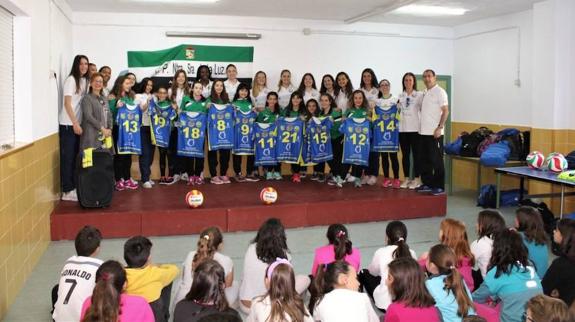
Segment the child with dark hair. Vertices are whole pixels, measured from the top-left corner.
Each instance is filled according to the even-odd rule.
[[[527,301],[532,297],[542,293],[542,289],[540,281],[534,267],[530,265],[528,258],[527,249],[524,245],[521,235],[517,231],[505,230],[496,236],[493,245],[493,251],[487,274],[482,285],[473,293],[473,301],[480,303],[484,303],[493,298],[498,298],[502,303],[502,309],[500,315],[501,322],[521,322]]]
[[[126,241],[124,245],[124,258],[127,264],[126,272],[128,281],[126,289],[126,294],[141,296],[145,298],[152,308],[156,321],[168,321],[169,317],[169,310],[172,281],[177,277],[179,270],[176,265],[171,264],[155,265],[151,263],[151,254],[152,242],[147,238],[143,236],[135,236]]]
[[[456,267],[457,259],[455,254],[452,249],[444,245],[440,244],[434,246],[430,249],[429,256],[426,264],[426,268],[432,275],[425,283],[428,290],[434,299],[444,321],[458,322],[464,317],[471,314],[475,314],[474,306],[471,297],[471,293]]]
[[[403,222],[399,221],[391,221],[386,228],[386,236],[385,241],[387,246],[381,248],[376,251],[370,264],[367,270],[362,270],[358,277],[364,289],[368,295],[374,299],[375,304],[380,310],[385,311],[392,302],[391,295],[386,283],[388,272],[388,266],[391,261],[398,258],[416,258],[416,253],[407,245],[407,228]]]
[[[478,215],[476,229],[477,227],[477,240],[473,241],[470,247],[472,253],[475,259],[475,269],[480,271],[482,278],[484,278],[487,273],[487,269],[491,258],[493,243],[495,236],[506,228],[504,219],[500,212],[496,210],[487,209],[480,211]]]
[[[546,234],[541,216],[538,210],[530,206],[523,206],[516,209],[515,227],[522,237],[524,244],[527,248],[528,252],[528,257],[535,267],[538,275],[542,278],[545,274],[548,267],[548,238]]]
[[[278,93],[272,91],[267,94],[266,99],[265,108],[257,115],[256,122],[259,123],[270,124],[275,123],[280,113],[280,106],[278,103]],[[266,180],[282,180],[281,171],[281,167],[280,163],[275,165],[265,166],[264,168],[266,171]]]
[[[552,263],[543,278],[542,283],[543,290],[546,295],[557,297],[564,301],[568,306],[572,306],[575,301],[575,226],[575,220],[565,218],[558,221],[557,226],[553,234],[554,242],[559,245],[560,254]]]
[[[275,218],[269,218],[260,227],[255,238],[249,246],[245,254],[244,259],[243,275],[240,290],[240,307],[244,313],[248,314],[251,306],[253,298],[264,295],[267,291],[266,286],[262,277],[266,275],[266,271],[269,265],[279,258],[290,260],[291,258],[287,244],[287,240],[284,227],[279,219]],[[295,278],[295,288],[298,294],[305,292],[310,284],[310,280],[308,276],[297,275]]]
[[[63,321],[79,321],[84,300],[91,295],[95,285],[97,268],[102,264],[102,260],[95,258],[99,253],[102,236],[99,230],[92,226],[84,226],[77,234],[74,242],[77,255],[68,258],[60,274],[59,284],[54,287],[52,291],[52,301],[54,308],[52,317],[56,322]]]
[[[357,277],[357,271],[349,263],[339,260],[326,265],[321,265],[312,287],[314,296],[310,299],[309,308],[313,313],[314,321],[329,322],[343,321],[366,322],[378,322],[379,318],[375,312],[367,295],[363,293],[358,292],[359,284]]]
[[[124,269],[119,262],[110,260],[103,263],[98,269],[96,273],[96,284],[92,296],[87,298],[83,304],[81,322],[129,322],[133,321],[146,322],[154,322],[154,316],[152,311],[145,299],[139,296],[132,296],[124,293],[124,288],[126,284],[126,274]]]
[[[425,276],[417,261],[411,258],[405,257],[393,260],[389,265],[389,272],[386,282],[393,298],[393,303],[388,307],[384,322],[411,322],[416,321],[437,322],[441,321],[439,312],[435,306],[435,301],[428,291],[425,285]]]
[[[193,273],[193,282],[185,298],[176,305],[174,312],[174,322],[198,322],[201,318],[215,314],[222,313],[239,318],[238,312],[230,308],[225,294],[225,289],[226,285],[224,268],[216,261],[211,259],[205,259],[195,266]]]
[[[266,294],[258,298],[254,299],[247,321],[252,322],[282,321],[301,322],[310,322],[314,321],[304,305],[303,299],[296,290],[296,280],[292,265],[287,259],[282,259],[278,258],[266,269],[265,282],[267,290]]]
[[[323,264],[328,264],[335,261],[344,260],[350,264],[358,272],[361,264],[361,253],[359,249],[352,247],[352,243],[347,228],[341,224],[333,224],[329,226],[326,234],[329,244],[316,249],[312,267],[311,275],[315,276],[319,267]]]
[[[216,227],[208,227],[201,232],[197,243],[197,249],[189,253],[183,264],[182,272],[183,272],[180,285],[176,295],[175,304],[184,298],[189,291],[192,284],[195,270],[201,263],[207,260],[214,260],[220,264],[224,270],[225,280],[225,294],[228,301],[232,306],[236,303],[239,290],[237,283],[234,283],[234,275],[233,262],[231,258],[221,253],[223,246],[223,236],[220,229]]]

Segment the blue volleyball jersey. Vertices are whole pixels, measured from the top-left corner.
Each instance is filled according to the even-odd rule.
[[[399,115],[397,105],[393,105],[388,109],[386,110],[378,106],[374,108],[372,142],[371,150],[377,152],[397,152],[399,149]]]
[[[238,109],[235,115],[235,127],[234,144],[233,153],[237,155],[254,155],[254,125],[257,115],[254,111],[243,112]]]
[[[142,119],[142,113],[139,105],[130,104],[134,102],[126,102],[118,109],[117,113],[118,135],[118,139],[117,146],[119,154],[141,154],[141,135],[140,130]]]
[[[341,125],[340,130],[344,135],[343,159],[342,162],[346,164],[351,164],[363,166],[367,166],[369,161],[370,143],[370,138],[371,134],[370,127],[370,121],[366,118],[347,118]]]
[[[310,148],[310,155],[311,162],[317,163],[329,161],[333,159],[333,152],[331,142],[331,135],[330,131],[333,125],[333,120],[329,117],[325,117],[321,118],[313,117],[308,123],[306,131]]]
[[[277,128],[275,123],[254,123],[254,134],[255,152],[254,163],[256,166],[275,165],[277,164],[276,153],[276,146]]]
[[[303,132],[304,128],[304,122],[298,117],[280,117],[277,122],[278,131],[277,136],[277,145],[276,149],[277,159],[279,162],[294,163],[301,163],[301,155],[304,142]]]
[[[151,134],[152,143],[157,146],[167,148],[169,145],[169,140],[172,127],[172,122],[176,116],[176,112],[169,103],[166,105],[161,107],[152,99],[150,101],[148,110],[150,114],[151,120],[151,125],[152,129]]]
[[[221,150],[221,149],[230,150],[234,148],[234,107],[230,104],[225,105],[212,103],[209,108],[208,115],[208,147],[210,151]]]
[[[204,147],[206,128],[206,114],[197,112],[183,112],[179,114],[179,121],[176,123],[178,131],[178,135],[177,156],[204,158]]]

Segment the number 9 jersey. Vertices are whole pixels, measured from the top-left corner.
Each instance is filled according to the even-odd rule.
[[[236,116],[235,121],[234,145],[233,152],[236,155],[254,155],[254,123],[256,119],[257,115],[254,111],[243,112],[238,109],[235,115]]]
[[[346,164],[351,164],[363,166],[367,166],[369,161],[370,143],[370,138],[371,134],[370,127],[370,121],[366,118],[347,118],[341,125],[340,130],[344,135],[343,160],[342,162]]]
[[[393,105],[387,109],[384,109],[377,105],[374,110],[373,121],[373,140],[371,150],[375,152],[397,152],[399,149],[399,115],[397,105]]]
[[[178,135],[177,156],[204,158],[204,148],[206,125],[206,114],[198,112],[182,112],[179,116],[179,120],[176,124],[178,129]]]
[[[139,105],[134,104],[134,102],[124,98],[122,99],[123,105],[118,110],[117,114],[118,134],[117,150],[119,154],[141,154],[141,137],[140,130],[142,119],[142,113]]]

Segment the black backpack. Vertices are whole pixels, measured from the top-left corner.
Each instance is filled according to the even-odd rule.
[[[524,132],[520,132],[515,135],[511,135],[504,138],[503,140],[507,141],[510,148],[510,154],[508,160],[518,161],[521,160],[525,160],[530,150],[530,134],[529,130]]]
[[[485,127],[480,127],[472,132],[461,136],[462,143],[460,153],[461,156],[470,157],[478,157],[477,151],[478,147],[483,140],[488,136],[494,132]]]
[[[575,151],[571,151],[566,157],[566,159],[568,163],[568,169],[571,170],[575,169]]]

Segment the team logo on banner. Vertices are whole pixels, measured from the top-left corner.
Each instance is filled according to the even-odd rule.
[[[195,49],[191,46],[190,46],[185,49],[185,55],[186,59],[193,60],[195,57]]]

